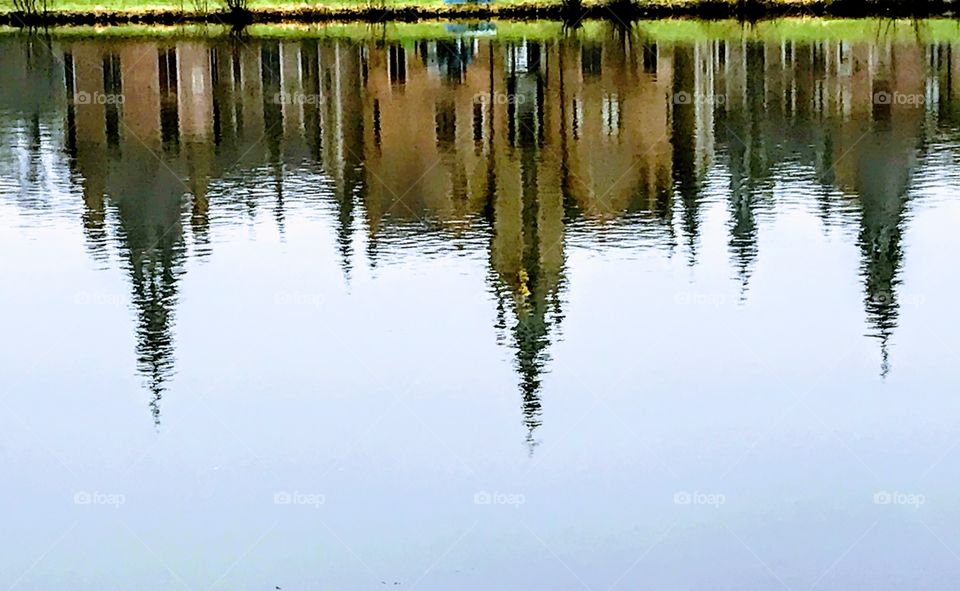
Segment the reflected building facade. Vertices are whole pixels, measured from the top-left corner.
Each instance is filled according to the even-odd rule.
[[[334,40],[54,42],[49,48],[52,90],[65,114],[63,143],[83,200],[82,224],[91,253],[106,257],[108,241],[116,239],[131,286],[136,319],[138,365],[153,396],[152,412],[159,423],[161,397],[174,368],[174,320],[179,282],[188,256],[203,256],[211,250],[210,219],[221,209],[235,215],[268,207],[282,235],[293,183],[306,174],[333,194],[337,248],[347,282],[364,242],[366,262],[375,267],[386,249],[400,249],[425,232],[449,239],[484,236],[490,289],[497,306],[497,329],[514,358],[528,445],[534,449],[541,412],[541,383],[562,324],[567,248],[571,235],[625,223],[653,247],[683,251],[692,266],[697,260],[706,185],[719,177],[726,185],[729,255],[745,294],[757,259],[759,221],[771,212],[779,177],[803,174],[823,189],[822,220],[857,226],[866,316],[883,349],[883,373],[888,372],[887,347],[898,318],[897,290],[911,175],[931,129],[929,117],[957,121],[959,57],[950,45],[882,42],[868,44],[737,41],[665,42],[628,29],[596,39],[572,37],[542,41],[504,41],[480,36],[402,43]],[[0,53],[4,76],[37,76],[28,58]],[[271,182],[249,189],[237,171],[263,168]],[[906,96],[926,96],[922,109],[899,99]],[[21,113],[39,112],[41,105],[16,105]],[[95,98],[123,95],[122,104]],[[20,100],[4,92],[7,105]]]
[[[917,156],[927,141],[931,97],[927,83],[947,68],[933,62],[941,47],[888,43],[852,44],[841,42],[760,44],[752,41],[734,47],[716,42],[710,53],[726,57],[715,78],[715,91],[727,98],[717,112],[718,153],[724,153],[730,177],[730,251],[745,286],[757,255],[757,216],[771,211],[778,177],[810,171],[812,181],[822,186],[824,196],[838,191],[842,203],[836,205],[826,196],[821,203],[823,219],[828,224],[832,208],[841,216],[842,225],[858,225],[865,310],[870,326],[869,334],[880,341],[882,354],[881,375],[888,373],[888,345],[898,314],[896,290],[903,253],[900,244],[908,206],[910,182],[917,165]]]

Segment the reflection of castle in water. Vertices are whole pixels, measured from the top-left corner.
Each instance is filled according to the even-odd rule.
[[[711,61],[725,63],[712,85],[726,98],[724,108],[717,110],[718,153],[725,153],[729,163],[731,212],[730,247],[745,285],[757,254],[756,216],[772,196],[775,179],[802,172],[798,166],[814,167],[814,181],[825,188],[832,186],[854,199],[858,218],[866,310],[874,335],[881,341],[883,376],[888,372],[888,342],[896,322],[897,308],[895,288],[902,255],[900,242],[915,154],[924,138],[926,109],[896,97],[927,97],[927,82],[924,63],[943,49],[935,46],[925,49],[917,45],[852,45],[841,43],[763,45],[751,42],[738,47],[713,45]],[[953,102],[958,89],[950,87],[951,67],[938,69],[935,75],[948,77],[941,105]],[[823,200],[823,214],[829,216],[830,200]]]
[[[287,172],[313,167],[331,180],[337,211],[337,242],[345,275],[351,273],[355,229],[366,227],[369,260],[375,264],[384,246],[429,231],[454,236],[488,234],[490,290],[496,295],[499,329],[513,351],[531,447],[540,414],[540,384],[562,316],[566,240],[575,232],[603,228],[629,222],[632,233],[652,245],[683,250],[692,264],[696,260],[704,185],[715,170],[729,175],[729,250],[745,290],[757,256],[757,221],[769,208],[776,178],[805,171],[827,191],[850,196],[821,202],[825,221],[839,215],[858,225],[867,316],[885,351],[897,318],[896,290],[908,185],[927,110],[899,104],[874,104],[875,93],[925,93],[925,63],[935,63],[941,112],[957,98],[951,75],[957,67],[940,46],[708,42],[689,45],[656,42],[622,33],[599,41],[568,39],[536,43],[475,39],[419,42],[410,46],[329,41],[230,43],[78,42],[63,45],[65,92],[69,99],[67,147],[83,187],[85,232],[95,253],[113,231],[121,247],[133,289],[139,366],[154,395],[154,414],[173,365],[173,318],[179,278],[191,243],[198,256],[209,250],[210,179],[223,179],[235,168],[269,165],[269,191],[225,193],[222,198],[252,208],[269,206],[281,231],[285,222]],[[123,105],[76,98],[124,94]]]

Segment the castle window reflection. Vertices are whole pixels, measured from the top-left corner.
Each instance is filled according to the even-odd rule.
[[[442,152],[453,151],[454,145],[456,138],[456,107],[452,99],[437,101],[436,108],[436,132],[438,149]]]
[[[658,45],[655,43],[643,43],[641,46],[643,63],[642,70],[644,74],[657,74],[658,58]]]
[[[389,79],[391,83],[400,86],[405,85],[407,76],[406,67],[406,54],[402,45],[394,44],[389,47],[388,58]]]
[[[178,82],[177,57],[175,48],[165,48],[158,51],[161,136],[164,148],[169,151],[177,151],[179,144]]]
[[[614,93],[604,94],[601,109],[601,116],[603,123],[603,130],[606,135],[619,135],[621,117],[619,100],[617,94]]]
[[[581,71],[584,78],[599,77],[602,72],[602,45],[591,43],[585,43],[582,48],[581,52],[582,56],[581,61]]]
[[[105,128],[108,144],[115,148],[119,146],[120,124],[120,106],[123,102],[115,98],[122,96],[122,80],[120,68],[120,59],[118,55],[109,52],[103,59],[104,100],[105,106]]]

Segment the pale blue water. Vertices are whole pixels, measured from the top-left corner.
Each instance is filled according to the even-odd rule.
[[[0,38],[0,468],[0,587],[12,589],[803,589],[951,589],[960,571],[958,325],[960,98],[955,45],[879,38],[874,42],[682,42],[614,32],[541,41],[478,37],[396,44],[329,39],[285,41],[103,40]]]

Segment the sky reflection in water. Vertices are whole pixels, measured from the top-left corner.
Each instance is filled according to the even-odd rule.
[[[0,581],[29,588],[87,587],[367,588],[395,582],[420,588],[798,588],[903,587],[941,589],[960,569],[956,482],[956,247],[960,93],[956,44],[872,35],[871,41],[675,40],[610,27],[599,34],[521,41],[483,35],[409,41],[318,39],[155,40],[0,37],[0,215],[4,306],[2,464],[15,483],[0,499],[13,508]]]

